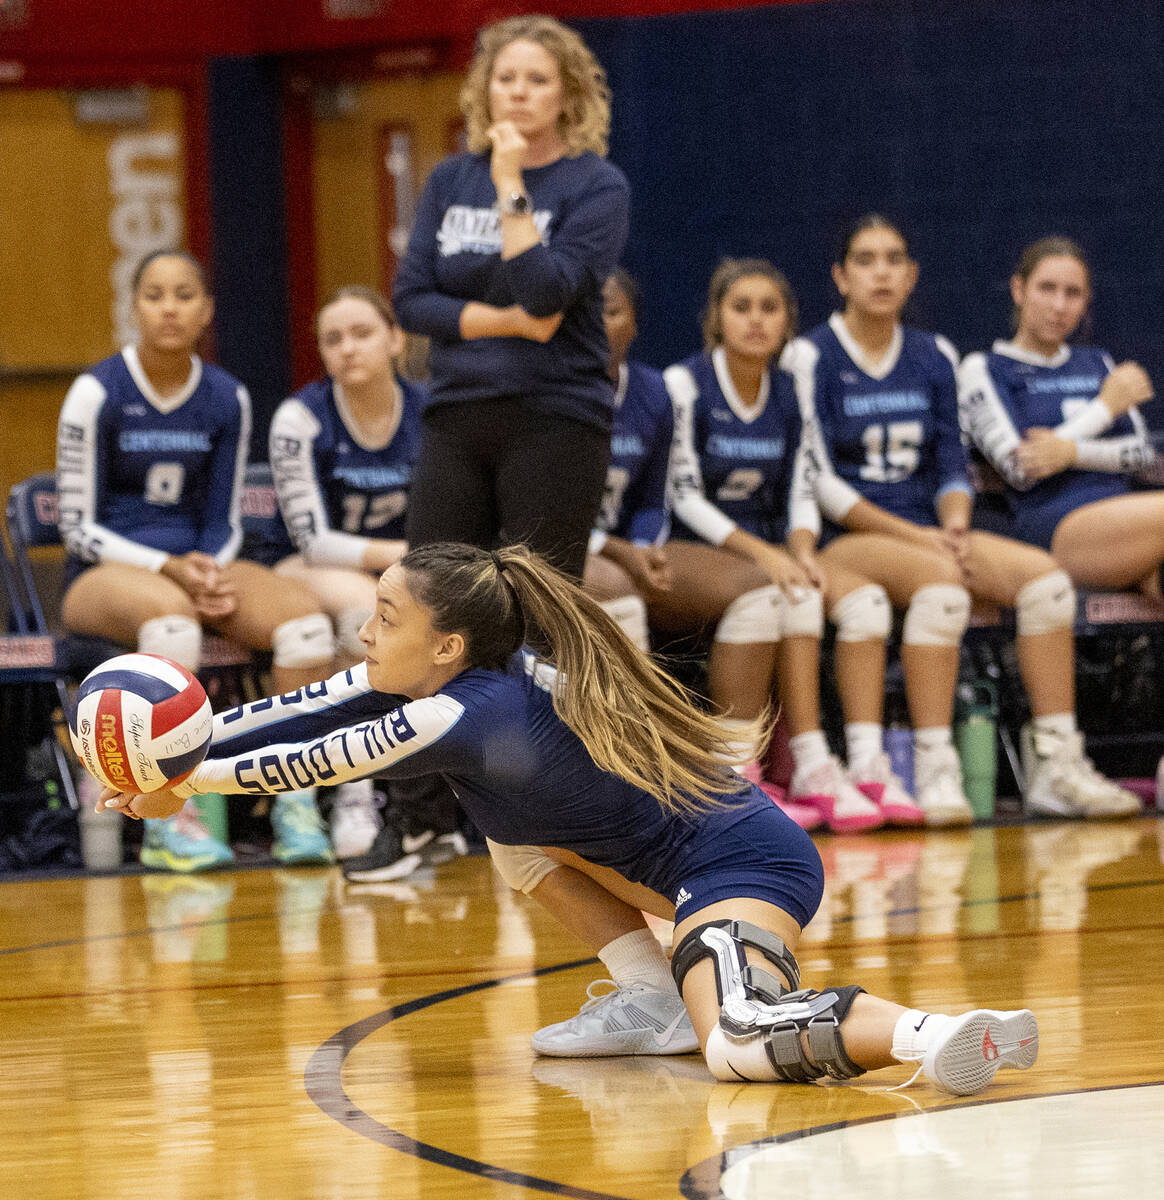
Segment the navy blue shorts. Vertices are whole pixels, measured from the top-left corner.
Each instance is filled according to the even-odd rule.
[[[767,901],[791,915],[803,929],[819,907],[823,886],[823,871],[820,856],[810,837],[755,787],[742,818],[738,809],[719,810],[706,817],[696,841],[691,844],[671,897],[676,903],[676,922],[682,921],[702,908],[721,900],[747,897]]]

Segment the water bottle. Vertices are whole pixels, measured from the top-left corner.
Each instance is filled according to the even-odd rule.
[[[193,796],[196,809],[200,820],[210,834],[223,845],[230,845],[226,797],[218,793],[206,793]]]
[[[79,823],[82,859],[86,870],[92,872],[109,872],[121,870],[122,862],[122,828],[125,818],[115,810],[106,810],[100,813],[95,812],[92,804],[82,803],[79,812]]]
[[[993,685],[989,681],[978,680],[958,685],[956,719],[954,738],[962,767],[964,791],[976,819],[993,818],[997,773],[996,730],[997,702]]]

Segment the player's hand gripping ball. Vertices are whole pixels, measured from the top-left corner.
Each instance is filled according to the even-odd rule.
[[[148,793],[180,782],[203,760],[210,744],[213,718],[210,703],[202,686],[188,670],[168,659],[154,654],[130,653],[111,658],[89,674],[81,684],[70,726],[72,744],[83,766],[101,783],[123,793]]]

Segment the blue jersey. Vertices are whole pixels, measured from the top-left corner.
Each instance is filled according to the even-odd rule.
[[[297,548],[309,565],[359,566],[370,539],[403,539],[409,488],[419,447],[419,414],[426,394],[421,386],[402,381],[395,422],[385,438],[375,444],[363,437],[348,410],[342,390],[326,378],[312,383],[278,406],[270,427],[269,450],[272,474],[284,522]]]
[[[656,544],[666,539],[669,519],[667,504],[667,475],[673,428],[672,407],[660,374],[647,366],[633,362],[622,364],[615,399],[614,422],[611,439],[611,459],[603,498],[596,524],[598,530],[639,544]]]
[[[927,527],[937,524],[937,503],[946,492],[956,490],[970,494],[966,454],[959,429],[955,372],[957,353],[944,338],[912,328],[897,327],[888,353],[875,371],[862,365],[864,357],[837,313],[790,346],[783,361],[794,376],[803,412],[814,415],[826,468],[817,486],[822,508],[832,520],[841,524],[845,511],[861,498],[897,516]]]
[[[810,497],[805,503],[801,419],[791,375],[773,367],[764,376],[756,404],[745,405],[733,384],[722,347],[709,353],[700,353],[665,370],[664,378],[675,412],[675,436],[671,467],[671,487],[678,537],[698,538],[719,546],[736,527],[773,544],[782,542],[792,527],[819,528],[819,518]]]
[[[395,280],[394,304],[403,328],[430,338],[432,404],[513,397],[526,399],[538,409],[610,429],[613,390],[607,374],[608,346],[602,314],[601,287],[619,262],[629,223],[629,186],[620,169],[589,151],[521,172],[542,241],[514,258],[501,259],[501,231],[489,155],[464,153],[444,160],[431,173],[419,201],[408,248]],[[459,323],[464,304],[474,301],[501,308],[518,305],[535,318],[562,312],[564,320],[546,344],[520,337],[463,339]]]
[[[1112,421],[1104,406],[1092,404],[1113,366],[1110,356],[1094,348],[1064,346],[1051,358],[1027,352],[1008,342],[998,341],[990,353],[968,355],[958,375],[963,422],[976,445],[1007,482],[1007,501],[1015,520],[1015,533],[1020,539],[1049,548],[1058,522],[1068,513],[1085,504],[1128,493],[1127,473],[1142,469],[1153,457],[1143,420],[1135,410]],[[1038,481],[1026,480],[1014,452],[1020,441],[1031,428],[1045,428],[1076,441],[1078,466]],[[1087,419],[1098,412],[1103,428]],[[1103,439],[1088,435],[1105,432]]]
[[[235,557],[241,544],[240,501],[250,433],[250,399],[244,387],[226,371],[193,357],[188,381],[176,396],[159,397],[142,369],[134,347],[128,347],[80,376],[69,389],[59,418],[57,460],[61,534],[70,554],[86,562],[115,561],[160,570],[168,557],[200,550],[224,565]]]
[[[683,817],[664,810],[652,796],[596,766],[583,744],[555,712],[550,692],[557,685],[556,672],[527,652],[514,655],[505,671],[467,669],[431,697],[408,701],[371,690],[365,664],[285,696],[258,701],[216,716],[210,754],[175,791],[186,796],[208,791],[259,794],[340,782],[374,773],[392,778],[439,773],[447,780],[478,829],[501,844],[561,847],[671,898],[680,910],[692,898],[713,894],[770,896],[773,885],[788,893],[777,900],[803,924],[819,901],[820,865],[810,840],[753,785],[704,815]]]

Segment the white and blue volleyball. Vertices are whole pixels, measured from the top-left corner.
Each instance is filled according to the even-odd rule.
[[[158,655],[129,652],[106,661],[89,674],[80,686],[70,728],[73,746],[82,764],[98,781],[121,792],[148,793],[180,781],[204,759],[211,741],[213,715],[207,695],[198,680],[180,664]]]

